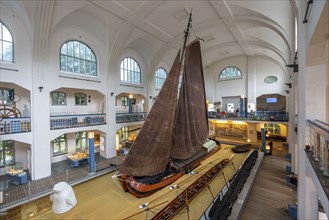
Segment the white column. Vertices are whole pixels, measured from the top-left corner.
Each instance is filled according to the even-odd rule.
[[[292,172],[296,174],[298,174],[298,152],[295,151],[296,147],[296,134],[295,130],[297,121],[295,116],[296,114],[296,109],[295,107],[297,102],[295,101],[297,97],[295,92],[297,88],[297,74],[299,73],[292,73],[291,75],[291,79],[292,87],[289,91],[289,114],[288,133],[289,153],[291,153],[292,157],[291,158],[291,164]]]
[[[311,178],[312,177],[306,176],[305,179],[305,195],[307,199],[305,199],[305,218],[298,218],[301,219],[317,219],[318,217],[318,195],[314,184]],[[298,209],[300,208],[298,204]]]
[[[50,101],[49,89],[46,78],[47,66],[45,63],[37,62],[35,61],[33,64],[32,88],[31,99],[31,114],[31,128],[33,135],[33,142],[31,146],[32,180],[43,178],[51,175],[51,156],[52,154],[50,144],[50,117],[49,119],[50,111],[49,105]],[[43,89],[39,89],[39,87],[43,87]]]
[[[298,204],[297,215],[298,219],[310,219],[309,216],[306,216],[306,209],[308,209],[307,205],[305,200],[308,199],[306,195],[306,181],[304,181],[306,178],[306,168],[305,164],[306,156],[304,151],[305,143],[306,110],[305,89],[305,81],[306,75],[305,71],[306,61],[306,48],[307,43],[305,39],[305,24],[303,24],[303,15],[305,11],[306,7],[306,2],[300,2],[296,1],[297,5],[299,14],[298,19],[298,57],[299,72],[295,74],[297,74],[297,78],[298,88],[296,96],[298,99],[297,107],[298,117],[297,149],[298,161],[298,178],[297,199]]]
[[[257,87],[256,80],[255,63],[255,61],[254,57],[248,57],[247,62],[248,73],[247,82],[247,94],[248,102],[251,103],[256,103],[256,91]]]

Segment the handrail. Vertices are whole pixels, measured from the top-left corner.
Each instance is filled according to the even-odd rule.
[[[50,118],[55,117],[67,117],[82,116],[88,116],[92,115],[94,116],[101,115],[103,116],[107,114],[103,113],[99,113],[95,114],[94,113],[92,114],[67,114],[63,115],[65,114],[61,115],[50,115]]]
[[[130,113],[126,112],[119,112],[115,113],[118,115],[119,114],[127,115],[140,114],[145,114],[148,112],[134,112]]]
[[[328,133],[329,134],[329,125],[325,124],[327,123],[322,123],[321,121],[317,120],[313,121],[308,119],[307,122],[313,125],[323,131]],[[327,126],[328,128],[326,128],[316,123],[315,121],[319,122]]]

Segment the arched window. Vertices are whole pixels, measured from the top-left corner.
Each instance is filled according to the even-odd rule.
[[[156,88],[161,88],[163,84],[166,79],[167,75],[167,73],[165,69],[160,67],[160,69],[159,67],[156,71],[156,75],[155,80]]]
[[[66,105],[66,93],[58,91],[54,92],[51,92],[52,105]]]
[[[0,61],[9,62],[13,63],[14,62],[13,49],[13,39],[11,34],[7,27],[0,21],[0,50],[1,48],[0,55]]]
[[[228,66],[230,67],[227,67],[220,72],[218,79],[218,81],[225,80],[233,79],[242,78],[242,76],[241,72],[237,67],[233,66]]]
[[[60,70],[63,71],[68,72],[75,73],[88,76],[97,76],[97,62],[96,57],[93,51],[86,45],[78,41],[69,41],[65,43],[64,43],[62,47],[61,46],[60,57]]]
[[[124,82],[132,83],[137,84],[141,84],[141,73],[139,65],[134,59],[127,57],[123,59],[120,66],[121,77],[121,81]]]

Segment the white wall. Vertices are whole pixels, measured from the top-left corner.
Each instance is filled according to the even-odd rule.
[[[18,162],[22,163],[24,169],[26,169],[28,168],[28,164],[27,151],[30,145],[28,144],[23,143],[15,141],[15,158],[16,162]]]
[[[306,68],[306,88],[305,88],[307,92],[306,95],[306,118],[312,120],[313,120],[317,119],[322,121],[326,121],[326,115],[327,111],[326,104],[326,73],[326,65],[319,65],[315,66],[311,66]]]
[[[272,94],[277,93],[286,96],[286,93],[283,91],[289,87],[283,85],[288,82],[288,77],[281,67],[279,66],[275,63],[267,58],[263,57],[256,57],[255,60],[255,69],[256,75],[255,79],[256,93],[256,98],[264,94]],[[264,79],[268,76],[276,76],[278,80],[275,83],[269,84],[264,83]],[[256,100],[248,100],[248,102],[251,102],[256,103]]]
[[[266,57],[255,57],[252,59],[247,59],[247,57],[235,57],[230,59],[222,60],[208,67],[206,72],[207,72],[205,79],[207,98],[211,101],[215,102],[220,101],[222,97],[240,96],[245,95],[250,103],[256,103],[256,99],[259,95],[277,93],[285,96],[287,94],[283,91],[286,89],[285,83],[288,82],[288,76],[284,70],[278,64]],[[223,81],[218,82],[219,73],[228,66],[235,66],[239,68],[242,73],[242,79],[239,79]],[[279,80],[272,84],[263,83],[266,76],[276,76]],[[251,72],[250,79],[255,82],[248,82],[249,78],[249,72]],[[254,95],[254,89],[255,91],[255,97],[248,97],[248,94]],[[247,88],[249,84],[251,88]]]
[[[62,88],[55,91],[58,91],[65,92],[67,100],[66,105],[52,105],[52,101],[50,97],[50,101],[49,105],[51,114],[53,115],[66,113],[71,114],[84,114],[93,113],[95,114],[102,113],[102,107],[103,103],[105,105],[104,100],[105,100],[103,95],[96,91],[84,90],[70,89],[66,88]],[[79,106],[75,105],[75,93],[83,93],[87,95],[87,105],[83,105]],[[104,105],[104,114],[106,109],[105,110],[106,105],[105,107]]]
[[[32,38],[30,34],[31,30],[27,29],[28,27],[23,22],[27,22],[22,19],[26,16],[23,14],[19,14],[7,6],[7,2],[2,1],[0,9],[1,21],[4,23],[11,33],[13,38],[14,44],[14,63],[1,62],[1,66],[0,73],[0,82],[14,82],[18,85],[31,91],[32,57]],[[15,71],[6,70],[4,69],[10,69]]]
[[[246,57],[235,57],[230,59],[222,60],[213,64],[212,66],[208,67],[208,71],[207,71],[209,75],[212,75],[212,79],[209,77],[207,77],[206,86],[211,85],[215,80],[214,91],[214,102],[222,101],[221,100],[222,97],[247,95],[247,85],[246,87],[247,79],[247,61]],[[235,66],[240,69],[240,70],[242,74],[242,79],[231,80],[223,81],[218,82],[218,79],[219,73],[225,68],[229,66]]]

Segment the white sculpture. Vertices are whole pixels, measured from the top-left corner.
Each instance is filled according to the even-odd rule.
[[[53,213],[59,214],[67,212],[69,210],[77,204],[77,202],[75,194],[72,187],[67,183],[65,182],[60,182],[56,184],[55,184],[53,188],[54,194],[50,195],[50,199],[52,202],[52,209]]]

